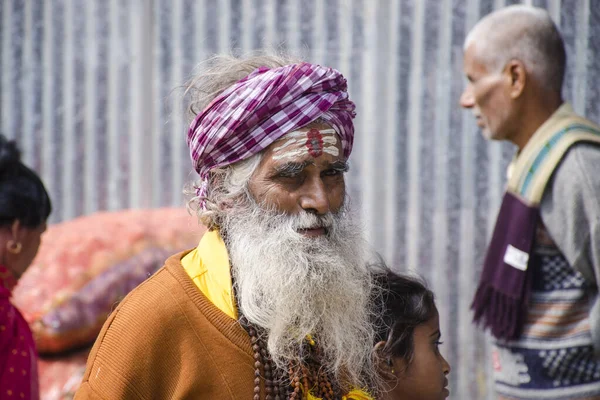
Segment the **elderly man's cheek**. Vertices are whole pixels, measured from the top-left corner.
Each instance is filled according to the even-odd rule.
[[[341,179],[341,182],[337,182],[333,185],[329,185],[328,189],[329,193],[329,202],[331,211],[335,213],[341,209],[345,201],[345,188],[343,179]]]
[[[279,185],[274,183],[271,183],[261,187],[259,191],[253,195],[255,201],[264,208],[279,212],[291,213],[294,212],[297,204],[295,193],[289,191]]]

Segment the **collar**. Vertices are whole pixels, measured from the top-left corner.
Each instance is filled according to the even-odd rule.
[[[232,318],[237,320],[237,309],[234,301],[231,275],[230,262],[226,246],[218,230],[214,230],[205,232],[197,247],[182,258],[181,262],[185,270],[201,292],[218,308],[227,315]]]
[[[523,148],[515,154],[507,169],[507,180],[510,181],[513,175],[519,159],[527,158],[528,154],[532,151],[535,146],[540,139],[546,136],[549,131],[553,131],[556,124],[564,119],[576,116],[576,115],[570,103],[564,102],[535,132]]]

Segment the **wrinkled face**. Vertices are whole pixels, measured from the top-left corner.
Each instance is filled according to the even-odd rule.
[[[476,119],[477,124],[482,130],[482,134],[486,139],[497,140],[509,140],[513,135],[512,129],[514,125],[511,121],[512,110],[513,106],[508,90],[510,86],[510,79],[504,71],[492,71],[480,58],[476,50],[476,43],[471,43],[465,51],[463,68],[468,82],[460,98],[460,103],[463,108],[471,109]]]
[[[302,343],[309,334],[318,339],[319,349],[325,356],[319,361],[322,368],[346,379],[354,386],[361,387],[376,371],[370,367],[371,349],[364,344],[373,342],[373,328],[370,320],[372,288],[367,258],[369,248],[362,238],[360,225],[354,223],[351,213],[343,203],[345,163],[341,157],[341,147],[338,139],[325,125],[290,133],[270,147],[250,179],[247,191],[238,197],[222,216],[219,228],[223,235],[230,259],[238,309],[251,323],[263,330],[272,362],[284,370],[307,361]]]
[[[386,398],[392,400],[443,400],[449,395],[447,375],[450,371],[450,366],[440,352],[440,341],[439,318],[437,314],[427,322],[416,327],[413,334],[414,346],[414,353],[412,362],[406,367],[405,360],[397,358],[393,359],[393,363],[397,380],[392,390],[388,393]]]
[[[250,193],[258,204],[265,208],[287,214],[294,215],[303,210],[318,215],[324,215],[330,212],[336,213],[343,205],[345,193],[344,174],[348,168],[343,153],[340,139],[329,125],[314,123],[295,131],[287,134],[266,149],[260,164],[249,182]],[[303,229],[302,233],[308,236],[319,236],[326,233],[322,227],[315,229]]]

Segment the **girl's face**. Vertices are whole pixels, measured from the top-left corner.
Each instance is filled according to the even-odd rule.
[[[388,379],[389,390],[384,398],[390,400],[442,400],[449,396],[447,375],[450,371],[450,366],[440,352],[439,348],[440,342],[439,318],[438,313],[428,321],[416,327],[413,334],[414,348],[413,359],[409,365],[403,358],[393,358],[391,368],[388,369],[390,379]]]

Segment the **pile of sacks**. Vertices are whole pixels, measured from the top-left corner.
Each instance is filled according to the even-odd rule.
[[[172,208],[97,213],[51,226],[43,236],[39,252],[31,266],[20,280],[13,294],[13,300],[31,326],[40,356],[40,386],[42,399],[56,399],[69,398],[79,385],[89,350],[109,314],[130,291],[159,269],[170,255],[196,246],[204,230],[185,209]]]

